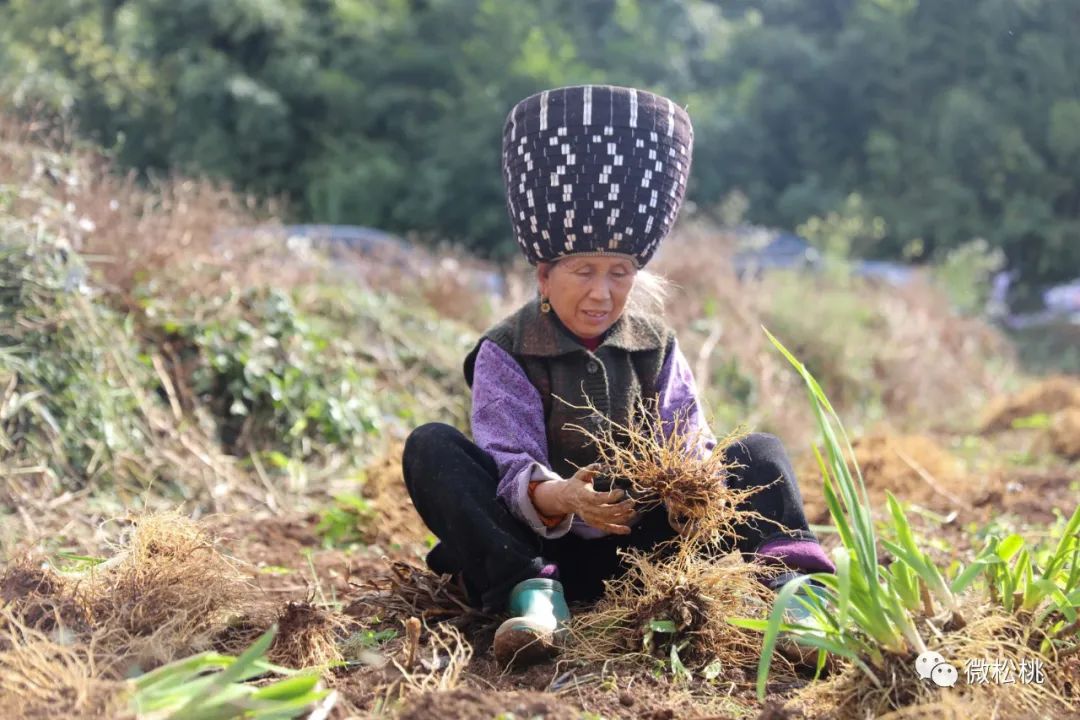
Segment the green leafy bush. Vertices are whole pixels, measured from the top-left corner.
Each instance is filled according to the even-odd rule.
[[[210,409],[225,449],[237,455],[251,452],[305,459],[324,451],[363,449],[397,422],[403,427],[430,419],[461,423],[466,417],[460,366],[472,334],[468,329],[437,317],[430,309],[345,284],[312,284],[291,294],[268,286],[233,291],[224,296],[171,301],[168,294],[144,290],[143,306],[150,324],[189,354],[190,371],[179,381],[188,384],[201,405]]]
[[[363,364],[352,362],[359,352],[347,341],[318,327],[310,316],[298,310],[289,295],[277,289],[264,287],[230,292],[226,297],[191,299],[185,307],[168,308],[147,300],[148,314],[161,318],[161,326],[197,351],[199,359],[188,380],[194,393],[212,410],[225,448],[240,455],[250,451],[282,449],[294,457],[309,457],[319,445],[352,446],[365,435],[377,431],[380,423],[372,374]]]

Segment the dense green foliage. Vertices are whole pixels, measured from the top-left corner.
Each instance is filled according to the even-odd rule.
[[[532,3],[486,0],[9,0],[0,4],[0,92],[25,108],[45,106],[67,113],[130,167],[207,172],[259,193],[287,192],[302,219],[371,225],[456,241],[497,256],[512,252],[498,169],[501,124],[512,102],[544,87],[582,82],[632,84],[669,94],[687,106],[696,124],[697,147],[690,199],[709,212],[735,190],[748,198],[750,220],[789,227],[842,206],[853,191],[886,227],[855,243],[856,254],[918,259],[941,256],[978,236],[1002,250],[1027,284],[1073,276],[1080,267],[1080,101],[1080,16],[1074,3],[1045,0],[771,0],[765,3],[698,0],[540,0]]]
[[[209,444],[190,425],[194,419],[224,452],[242,457],[258,452],[272,468],[282,469],[292,460],[314,461],[338,452],[364,458],[380,447],[376,437],[434,419],[464,424],[468,401],[460,395],[460,359],[469,347],[471,331],[419,307],[363,289],[322,286],[292,292],[263,288],[182,300],[141,289],[143,318],[122,314],[110,306],[108,294],[89,284],[85,262],[62,241],[45,234],[36,235],[0,211],[0,407],[4,408],[0,445],[14,468],[48,473],[65,488],[104,485],[139,487],[157,479],[194,493],[198,485],[198,465],[184,459],[193,446],[204,450]],[[158,356],[167,346],[171,361]]]

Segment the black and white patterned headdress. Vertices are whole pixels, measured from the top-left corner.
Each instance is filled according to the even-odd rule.
[[[669,99],[640,90],[611,86],[577,86],[548,90],[520,101],[508,115],[503,134],[503,169],[507,190],[507,203],[517,242],[530,262],[552,261],[570,254],[623,254],[631,256],[640,268],[647,263],[673,225],[683,200],[691,162],[693,133],[688,114]]]

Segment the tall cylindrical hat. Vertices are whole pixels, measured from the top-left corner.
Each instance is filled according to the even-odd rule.
[[[548,90],[524,99],[515,106],[506,120],[503,136],[503,170],[507,191],[507,204],[517,242],[531,263],[556,260],[570,254],[620,254],[632,257],[639,268],[646,264],[671,228],[682,204],[691,163],[693,132],[688,114],[670,99],[636,89],[611,86],[576,86]]]

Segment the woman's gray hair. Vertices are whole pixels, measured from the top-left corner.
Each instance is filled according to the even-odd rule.
[[[627,309],[636,312],[663,315],[670,284],[664,276],[642,269],[637,271],[634,279],[634,283],[627,302]]]

